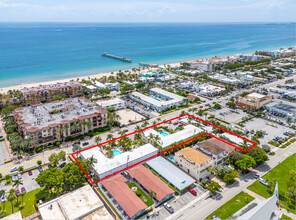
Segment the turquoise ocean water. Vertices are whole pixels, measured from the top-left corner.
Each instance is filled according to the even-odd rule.
[[[207,58],[217,55],[231,55],[243,52],[250,52],[260,49],[277,48],[295,45],[295,24],[289,23],[190,23],[0,23],[0,88],[22,84],[68,78],[133,68],[138,66],[138,62],[144,62],[156,64],[172,63],[201,58]],[[104,52],[133,59],[133,63],[130,64],[100,56]]]

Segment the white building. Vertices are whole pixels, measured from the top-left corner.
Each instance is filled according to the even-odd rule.
[[[208,177],[210,173],[207,169],[208,167],[212,167],[213,166],[213,162],[211,158],[204,154],[190,147],[187,147],[175,153],[175,154],[174,158],[177,165],[188,174],[193,177],[198,181],[202,181],[203,178]]]
[[[217,74],[209,76],[210,78],[215,79],[221,82],[226,83],[232,84],[236,84],[241,83],[239,82],[241,81],[236,78],[230,78],[222,74]]]
[[[180,96],[170,92],[157,88],[152,88],[154,89],[150,89],[150,94],[149,96],[138,92],[132,92],[129,96],[131,99],[136,101],[158,112],[160,112],[171,109],[175,107],[178,107],[184,104],[186,104],[186,100],[185,97]]]
[[[96,91],[97,90],[99,89],[95,86],[93,85],[87,85],[86,88],[90,90],[92,92]]]
[[[192,69],[196,69],[202,72],[209,72],[213,71],[213,67],[212,63],[208,62],[210,61],[204,60],[199,60],[201,61],[192,62],[188,63],[190,64],[190,68]]]
[[[243,58],[245,60],[258,61],[263,57],[262,55],[250,54],[237,54],[236,57],[241,58]]]
[[[100,82],[96,81],[95,84],[95,85],[97,88],[98,89],[106,89],[107,88],[106,85]]]
[[[134,149],[115,156],[111,158],[107,158],[101,151],[99,147],[95,147],[82,152],[81,151],[81,156],[85,159],[87,159],[93,156],[97,161],[98,162],[93,165],[93,171],[95,172],[99,179],[103,178],[123,169],[135,164],[148,158],[157,154],[158,153],[158,149],[154,147],[150,144],[147,144],[140,147]]]
[[[142,82],[146,83],[155,81],[155,78],[153,77],[141,77],[138,79],[141,83]]]
[[[177,143],[180,141],[185,140],[196,135],[201,132],[203,132],[203,130],[202,129],[197,127],[190,124],[185,126],[184,125],[184,129],[175,133],[169,134],[165,132],[158,133],[158,132],[153,129],[149,129],[144,131],[144,137],[148,142],[150,139],[151,135],[156,136],[157,136],[160,138],[159,145],[163,148],[167,147],[175,143]]]
[[[124,84],[134,86],[134,87],[139,83],[135,81],[136,82],[128,81],[123,81]]]
[[[100,101],[96,102],[97,104],[105,109],[112,108],[114,108],[114,110],[125,109],[126,107],[126,102],[119,98],[115,98],[113,99]]]
[[[120,85],[119,87],[119,83],[105,83],[105,86],[112,91],[117,90],[115,91],[119,91]]]
[[[38,206],[38,209],[42,219],[46,220],[53,219],[65,220],[72,219],[82,219],[80,220],[89,219],[96,219],[113,220],[113,217],[108,211],[101,200],[93,190],[89,184],[80,188],[74,191],[68,193],[50,201],[45,203]]]
[[[225,93],[225,88],[220,87],[207,84],[203,84],[199,87],[199,91],[200,95],[211,97],[218,96],[216,95],[221,95],[224,91]]]

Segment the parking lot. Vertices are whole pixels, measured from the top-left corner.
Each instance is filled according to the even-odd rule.
[[[210,110],[209,114],[214,114],[215,116],[216,117],[220,119],[228,122],[233,124],[234,123],[238,123],[242,121],[244,117],[248,117],[249,115],[241,110],[239,109],[235,109],[235,110],[228,108],[221,108],[223,109],[216,110],[211,112]]]
[[[277,136],[285,138],[288,137],[283,134],[283,133],[289,131],[295,132],[294,131],[294,130],[288,127],[274,123],[268,121],[260,118],[254,118],[244,124],[246,124],[245,128],[246,127],[249,131],[253,130],[256,132],[257,130],[261,130],[267,133],[266,135],[265,135],[261,138],[260,139],[261,144],[265,144],[270,141],[275,137]]]
[[[191,188],[194,189],[196,191],[197,195],[198,196],[195,196],[188,191],[187,191],[183,194],[167,202],[168,203],[171,205],[175,212],[176,211],[180,209],[192,201],[200,197],[205,193],[206,193],[206,190],[202,188],[202,187],[198,184]],[[157,210],[152,213],[150,213],[148,214],[151,219],[164,219],[170,216],[172,214],[165,209],[163,205],[160,206],[160,207],[156,209]],[[145,216],[141,219],[147,219],[147,216]]]
[[[145,117],[134,111],[130,109],[124,109],[120,110],[116,111],[116,112],[120,117],[119,121],[121,124],[122,125],[128,125],[128,124],[137,122],[142,120],[146,118]]]
[[[128,98],[125,98],[126,106],[128,106],[134,110],[135,111],[142,115],[144,115],[146,117],[153,118],[157,116],[155,115],[159,115],[154,113],[156,112],[154,112],[149,108],[138,103]]]

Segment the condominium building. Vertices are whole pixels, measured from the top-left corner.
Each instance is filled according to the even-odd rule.
[[[113,98],[115,99],[106,100],[102,101],[98,101],[97,104],[105,109],[114,108],[114,110],[124,109],[126,108],[126,104],[124,100],[117,98]]]
[[[68,98],[73,97],[81,96],[82,94],[82,85],[79,83],[75,81],[68,81],[70,82],[52,84],[48,85],[40,85],[36,87],[26,88],[21,89],[21,93],[22,97],[25,102],[26,106],[27,105],[37,104],[43,102],[51,101],[58,97]]]
[[[71,98],[60,101],[56,101],[49,103],[41,104],[25,107],[15,109],[13,113],[16,125],[20,134],[25,138],[32,138],[35,142],[35,146],[52,143],[56,141],[60,141],[69,136],[74,136],[86,133],[98,127],[103,127],[107,125],[107,110],[106,110],[87,99],[83,97]]]
[[[133,92],[129,95],[131,99],[136,101],[158,112],[160,112],[178,107],[182,105],[187,103],[186,98],[170,92],[158,88],[154,88],[149,90],[149,95],[145,95],[141,93],[137,92]]]
[[[246,95],[247,96],[235,100],[235,104],[240,107],[242,108],[256,110],[260,108],[264,105],[271,101],[272,100],[272,96],[257,94],[259,93],[253,93]]]
[[[175,161],[176,164],[184,171],[197,180],[200,181],[204,178],[208,176],[210,173],[207,169],[209,167],[213,166],[213,161],[210,157],[205,154],[201,153],[201,152],[190,147],[187,147],[177,152],[174,157]]]
[[[191,70],[192,69],[196,69],[200,71],[206,72],[210,72],[213,71],[215,66],[218,65],[223,65],[229,63],[234,63],[234,62],[242,60],[242,58],[230,57],[220,57],[218,58],[214,58],[202,60],[195,61],[193,62],[189,62]]]

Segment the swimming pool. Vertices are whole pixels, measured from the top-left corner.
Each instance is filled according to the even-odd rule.
[[[168,136],[169,134],[165,132],[164,132],[159,133],[163,136]]]
[[[122,154],[122,152],[118,150],[112,150],[115,157],[116,156]]]
[[[174,157],[170,157],[170,159],[172,162],[176,162],[175,161]]]

